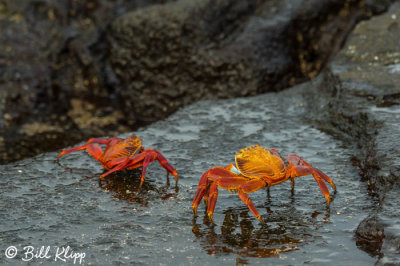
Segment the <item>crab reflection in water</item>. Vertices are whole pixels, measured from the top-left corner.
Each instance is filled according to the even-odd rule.
[[[274,212],[267,206],[268,218],[264,224],[260,224],[260,227],[255,227],[247,209],[243,207],[237,209],[231,208],[224,212],[225,216],[221,228],[221,234],[216,233],[217,226],[205,214],[202,224],[198,223],[195,217],[192,228],[193,234],[199,239],[204,250],[210,255],[222,255],[228,253],[233,253],[243,257],[279,257],[281,253],[300,249],[312,236],[314,231],[329,221],[330,211],[327,207],[324,217],[318,217],[324,212],[318,211],[306,216],[302,213],[289,205]]]

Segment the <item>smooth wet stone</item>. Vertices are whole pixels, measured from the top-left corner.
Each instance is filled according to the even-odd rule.
[[[383,240],[385,236],[382,223],[376,215],[371,215],[362,221],[359,225],[355,233],[356,241],[357,246],[361,249],[375,256],[382,256],[381,252]]]
[[[363,217],[367,216],[373,203],[350,160],[353,151],[342,142],[319,130],[311,125],[312,112],[306,100],[312,95],[321,95],[311,82],[277,94],[267,94],[254,97],[214,101],[202,101],[182,109],[168,118],[135,132],[144,141],[144,147],[160,150],[179,171],[179,184],[175,189],[173,178],[167,186],[164,169],[155,162],[149,166],[143,189],[138,190],[140,172],[124,172],[110,176],[99,182],[98,177],[103,171],[99,163],[84,152],[69,154],[56,163],[57,152],[48,153],[0,167],[0,201],[3,205],[0,216],[2,252],[11,244],[20,250],[25,246],[70,246],[77,252],[86,252],[85,264],[100,265],[126,263],[153,265],[158,264],[212,264],[231,265],[235,263],[266,264],[286,264],[323,263],[348,265],[355,261],[365,265],[371,265],[375,259],[356,247],[353,237],[355,230]],[[236,195],[221,188],[214,215],[215,225],[211,224],[204,212],[204,202],[199,205],[197,218],[193,217],[191,203],[201,175],[209,168],[234,162],[235,152],[254,143],[277,149],[285,156],[289,153],[296,153],[331,177],[337,185],[338,192],[327,209],[325,199],[312,176],[297,178],[294,195],[289,181],[271,188],[269,197],[265,188],[249,195],[260,212],[266,224],[260,224]],[[13,261],[0,256],[0,263],[15,262],[21,259],[21,254]],[[322,109],[324,103],[314,102]]]

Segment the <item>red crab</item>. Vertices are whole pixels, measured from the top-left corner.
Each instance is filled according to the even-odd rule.
[[[213,214],[218,195],[218,187],[237,192],[240,198],[248,207],[253,214],[262,222],[261,216],[247,194],[258,190],[264,187],[270,187],[291,179],[292,189],[294,188],[294,178],[300,176],[313,175],[326,199],[328,206],[330,202],[330,196],[328,188],[324,182],[328,182],[336,192],[336,187],[332,180],[320,170],[310,165],[297,155],[293,154],[287,156],[288,166],[284,161],[277,150],[264,148],[258,145],[254,145],[237,152],[235,157],[236,167],[231,164],[225,167],[215,167],[205,172],[200,179],[197,191],[192,202],[192,207],[195,215],[197,215],[197,208],[203,196],[206,205],[209,218],[213,223]]]
[[[84,145],[79,146],[64,150],[57,156],[59,158],[66,154],[81,150],[86,150],[96,159],[100,162],[104,169],[109,170],[100,176],[100,179],[114,172],[126,169],[131,170],[142,167],[142,172],[140,186],[141,187],[145,177],[146,170],[149,164],[157,159],[162,167],[167,171],[167,174],[171,173],[174,177],[177,184],[178,178],[177,172],[174,167],[170,165],[166,158],[162,154],[156,150],[148,149],[145,150],[142,146],[142,141],[134,133],[132,135],[124,139],[113,137],[108,139],[98,138],[92,138]],[[98,144],[102,144],[106,145],[104,152]]]

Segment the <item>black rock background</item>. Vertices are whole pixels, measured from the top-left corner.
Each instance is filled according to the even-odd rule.
[[[275,264],[329,263],[395,265],[400,263],[399,198],[400,173],[399,126],[400,12],[398,1],[284,1],[203,1],[158,1],[88,1],[0,1],[0,87],[2,95],[0,105],[0,145],[3,163],[73,144],[94,136],[109,136],[135,130],[147,147],[157,148],[177,167],[181,178],[178,188],[164,184],[164,170],[152,163],[144,190],[138,191],[137,172],[116,174],[98,184],[99,164],[82,152],[64,158],[61,165],[55,163],[56,151],[2,166],[0,170],[1,193],[2,255],[8,243],[20,248],[27,245],[68,245],[91,254],[86,263],[104,264],[129,262],[138,264],[171,263],[175,259],[184,264]],[[190,205],[200,175],[210,167],[231,163],[236,150],[255,143],[279,149],[284,154],[297,153],[332,177],[339,188],[330,209],[325,209],[322,196],[312,177],[299,179],[293,196],[287,183],[271,188],[271,196],[266,198],[262,191],[250,194],[267,224],[260,225],[238,198],[221,190],[215,216],[217,225],[213,227],[201,212],[197,219],[192,218]],[[182,107],[174,116],[144,127],[149,122],[164,118]],[[304,82],[280,93],[274,92]],[[244,96],[248,98],[216,100]],[[11,262],[0,256],[2,262]]]
[[[0,162],[4,163],[63,147],[94,136],[109,136],[134,130],[140,126],[166,117],[181,107],[202,99],[228,98],[255,95],[262,92],[277,91],[315,77],[324,66],[331,55],[337,51],[350,31],[359,20],[366,19],[387,9],[392,1],[372,0],[255,1],[204,0],[200,1],[135,1],[87,0],[83,1],[65,0],[52,1],[44,0],[1,0],[0,5],[0,82]]]

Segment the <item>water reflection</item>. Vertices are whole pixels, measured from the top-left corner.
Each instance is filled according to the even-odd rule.
[[[272,208],[268,203],[270,200],[268,196],[267,201],[267,214],[263,214],[264,224],[258,223],[248,210],[246,207],[235,209],[231,208],[224,212],[225,217],[221,226],[213,224],[208,218],[206,212],[198,217],[203,217],[201,222],[198,222],[196,218],[193,219],[192,233],[199,239],[204,250],[210,255],[222,255],[226,253],[232,253],[237,254],[241,257],[279,257],[280,253],[297,250],[308,241],[313,234],[313,232],[325,223],[329,222],[330,212],[329,207],[325,211],[317,211],[307,214],[293,207],[294,197],[292,196],[291,203],[283,204],[279,210],[276,205]],[[239,264],[246,264],[246,260],[241,259]]]
[[[174,192],[171,194],[169,175],[154,176],[150,173],[147,174],[141,189],[140,186],[140,181],[142,170],[141,168],[132,170],[119,171],[111,174],[101,179],[98,178],[102,173],[98,172],[90,176],[85,176],[86,171],[85,167],[76,167],[71,168],[60,163],[60,161],[56,159],[56,163],[66,171],[77,174],[77,173],[82,172],[82,176],[88,179],[97,180],[99,187],[107,191],[113,192],[113,197],[121,200],[125,200],[131,202],[136,202],[144,206],[147,206],[149,200],[159,198],[165,200],[176,197],[179,191],[178,183],[173,182],[174,186]],[[155,178],[161,179],[165,179],[165,185],[160,187],[159,185],[153,185]],[[103,168],[103,173],[106,172]]]
[[[297,249],[302,240],[299,240],[302,235],[298,235],[297,238],[292,237],[290,233],[291,230],[280,224],[269,225],[266,223],[257,228],[254,227],[247,210],[242,211],[239,213],[232,210],[225,211],[225,218],[221,227],[221,234],[216,234],[216,226],[211,223],[206,215],[203,221],[204,226],[194,223],[192,230],[196,238],[200,238],[204,249],[209,255],[215,254],[232,253],[247,257],[265,257],[278,256],[279,253]]]
[[[132,170],[130,171],[125,171],[117,172],[106,177],[98,180],[99,187],[107,191],[111,191],[113,193],[113,197],[122,200],[139,203],[143,206],[147,206],[149,201],[153,199],[160,198],[163,200],[165,200],[176,197],[179,190],[177,185],[175,188],[175,192],[171,194],[170,187],[169,177],[166,178],[166,184],[161,187],[153,185],[154,181],[150,180],[147,176],[140,189],[140,184],[141,170]]]

